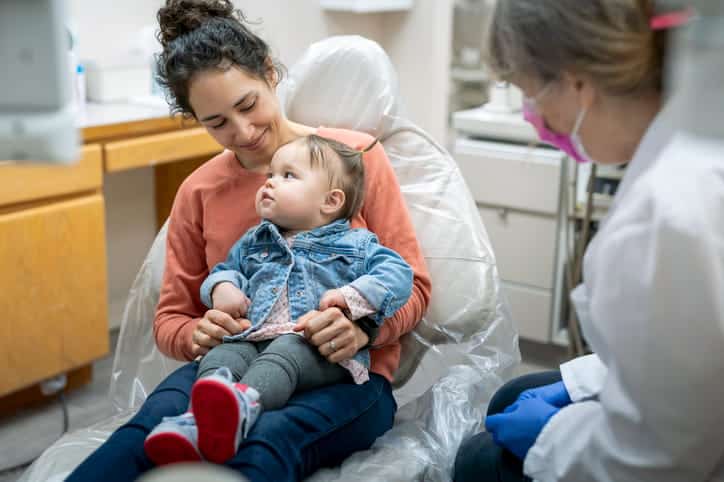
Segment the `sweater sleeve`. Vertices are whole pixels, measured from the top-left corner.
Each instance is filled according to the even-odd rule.
[[[395,251],[406,260],[413,270],[413,285],[411,297],[394,315],[383,323],[374,344],[379,347],[395,342],[403,335],[413,330],[425,313],[430,299],[431,291],[431,281],[417,237],[395,173],[382,145],[379,143],[364,155],[369,157],[366,163],[366,195],[362,211],[368,229],[377,235],[381,244]]]
[[[154,336],[160,351],[166,355],[179,360],[193,360],[192,347],[192,334],[205,310],[200,298],[200,286],[208,274],[208,268],[206,261],[201,215],[201,204],[194,198],[193,193],[182,185],[175,199],[169,221],[166,245],[166,260],[159,301],[154,322]]]

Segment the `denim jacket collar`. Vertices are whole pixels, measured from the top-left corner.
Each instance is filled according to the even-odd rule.
[[[299,234],[298,237],[322,239],[334,234],[347,232],[350,228],[350,222],[346,219],[340,219],[313,229],[309,231],[305,231]],[[267,230],[271,235],[272,237],[282,244],[287,244],[283,241],[283,237],[279,229],[275,224],[265,218],[261,223],[257,231],[257,235]]]

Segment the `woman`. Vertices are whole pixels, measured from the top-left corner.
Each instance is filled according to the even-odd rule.
[[[283,118],[275,91],[282,73],[270,57],[268,46],[247,28],[229,0],[169,0],[159,12],[160,38],[164,48],[158,65],[161,78],[177,111],[195,117],[226,150],[189,175],[178,191],[169,221],[166,267],[153,330],[160,351],[178,359],[193,360],[221,342],[222,337],[242,332],[250,323],[215,310],[205,311],[198,290],[212,266],[224,260],[231,245],[259,221],[254,208],[254,194],[264,182],[273,153],[283,144],[312,133],[338,140],[359,149],[369,145],[372,137],[357,132],[307,126]],[[234,456],[227,464],[253,481],[297,481],[322,467],[337,465],[355,451],[369,448],[375,439],[392,427],[396,407],[390,384],[400,358],[399,336],[411,331],[424,314],[430,295],[430,280],[395,174],[380,144],[364,155],[367,180],[364,207],[352,221],[353,227],[365,227],[376,233],[381,243],[398,252],[414,269],[414,284],[412,298],[376,334],[373,323],[352,323],[336,307],[303,316],[306,337],[332,363],[352,358],[360,349],[371,346],[370,381],[364,384],[339,384],[295,395],[283,409],[263,413]],[[147,399],[135,417],[111,436],[107,442],[78,467],[68,480],[132,480],[152,466],[142,449],[146,434],[165,417],[180,415],[188,409],[189,393],[199,364],[192,362],[169,376]]]
[[[596,354],[576,359],[561,366],[561,371],[522,377],[502,387],[490,403],[485,431],[464,443],[457,456],[455,482],[536,480],[543,481],[695,481],[724,479],[724,392],[720,381],[724,366],[724,168],[721,151],[712,155],[690,150],[664,150],[676,133],[689,132],[698,118],[722,114],[721,89],[702,104],[700,113],[677,128],[683,106],[676,95],[663,106],[662,65],[666,49],[663,27],[680,25],[685,15],[657,12],[649,0],[499,0],[493,17],[488,41],[491,69],[521,88],[525,97],[525,117],[536,127],[542,139],[560,147],[577,160],[612,165],[630,161],[610,211],[585,253],[584,283],[571,294],[586,337]]]

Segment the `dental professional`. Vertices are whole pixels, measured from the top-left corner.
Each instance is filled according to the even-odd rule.
[[[684,11],[664,11],[657,2],[638,0],[498,0],[488,35],[489,66],[500,77],[520,87],[524,94],[524,116],[534,125],[541,139],[567,152],[576,161],[612,165],[630,162],[610,210],[585,252],[583,282],[571,294],[586,339],[595,353],[563,364],[558,372],[528,375],[509,382],[493,396],[485,423],[486,429],[462,444],[454,468],[454,481],[630,481],[724,481],[724,217],[724,8],[715,1],[701,1],[705,11],[693,17]],[[685,39],[673,51],[674,39]]]

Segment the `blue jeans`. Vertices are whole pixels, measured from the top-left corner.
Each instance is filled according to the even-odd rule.
[[[527,482],[532,480],[523,474],[522,461],[512,453],[496,444],[490,434],[486,432],[482,432],[473,436],[462,444],[456,457],[453,478],[454,482],[475,482],[479,481],[494,482]],[[499,413],[513,403],[524,390],[555,383],[561,380],[560,370],[526,375],[512,380],[499,389],[492,398],[488,408],[488,415]]]
[[[361,385],[346,383],[328,386],[294,395],[283,409],[263,412],[239,449],[237,455],[225,464],[241,473],[252,482],[271,481],[275,482],[298,481],[324,467],[337,466],[353,452],[368,449],[376,439],[391,428],[397,407],[388,381],[382,376],[370,373],[370,381]],[[180,368],[166,378],[147,399],[139,411],[131,420],[114,432],[108,440],[85,460],[69,477],[66,481],[98,481],[109,482],[134,480],[154,466],[144,453],[143,443],[149,432],[166,416],[178,415],[188,410],[190,389],[196,378],[198,363],[192,362]]]

